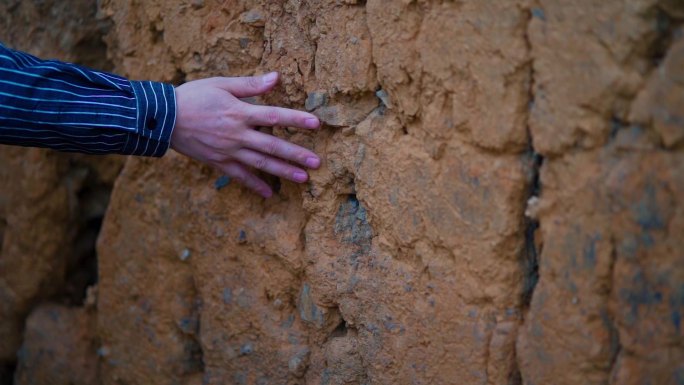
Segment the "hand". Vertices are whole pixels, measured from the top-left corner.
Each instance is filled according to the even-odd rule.
[[[252,105],[237,99],[260,95],[269,91],[277,84],[278,74],[274,72],[260,76],[235,78],[220,77],[191,81],[176,88],[177,112],[176,124],[171,139],[171,147],[178,152],[218,168],[242,184],[266,198],[273,194],[269,185],[252,173],[247,167],[252,167],[301,184],[309,179],[305,170],[287,162],[297,163],[308,168],[317,169],[321,163],[318,156],[311,151],[282,139],[254,130],[260,126],[284,126],[317,129],[321,124],[314,115],[301,111],[269,106]]]

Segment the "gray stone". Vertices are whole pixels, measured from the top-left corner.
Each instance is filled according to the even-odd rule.
[[[376,90],[376,95],[387,108],[392,108],[391,102],[388,94],[385,90],[381,89],[377,91]]]
[[[296,377],[300,378],[303,377],[306,372],[309,362],[310,351],[308,347],[304,347],[297,351],[290,359],[288,363],[289,372]]]
[[[323,92],[310,92],[307,96],[305,103],[305,109],[308,111],[312,111],[319,107],[324,106],[327,102],[327,94]]]

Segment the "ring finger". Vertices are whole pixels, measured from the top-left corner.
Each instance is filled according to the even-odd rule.
[[[234,154],[234,158],[244,164],[276,176],[280,177],[299,183],[303,183],[308,180],[308,176],[305,171],[281,160],[262,153],[257,152],[249,149],[243,148],[238,151]]]

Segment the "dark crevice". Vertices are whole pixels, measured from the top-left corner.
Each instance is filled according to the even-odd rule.
[[[87,288],[97,283],[97,260],[95,248],[96,240],[102,224],[103,217],[97,217],[86,222],[81,229],[75,241],[74,257],[67,268],[65,280],[65,285],[60,294],[61,302],[73,306],[81,305],[86,298]]]
[[[274,178],[272,181],[271,186],[275,194],[279,194],[281,190],[282,186],[282,183],[280,178]]]
[[[343,337],[347,335],[348,331],[348,326],[345,320],[341,320],[341,321],[337,326],[330,334],[329,338]]]
[[[5,218],[0,218],[0,252],[2,251],[4,240],[4,234],[6,230],[7,226],[7,222]]]
[[[16,370],[16,363],[0,363],[0,385],[12,385],[14,382],[14,374]]]
[[[159,45],[163,44],[164,31],[162,30],[158,30],[155,23],[154,22],[150,23],[149,28],[151,40],[152,45]]]
[[[619,131],[629,127],[629,124],[621,119],[615,116],[613,116],[611,120],[611,125],[610,138],[612,139],[616,138],[617,135]]]
[[[521,305],[525,308],[528,308],[531,302],[533,292],[539,279],[539,252],[536,238],[536,234],[539,227],[539,221],[535,218],[524,217],[525,225],[525,241],[522,259],[524,275],[524,280]],[[534,197],[540,196],[541,191],[541,187],[539,179],[539,170],[543,162],[543,157],[530,149],[529,155],[531,166],[531,181],[528,187],[528,200]]]
[[[178,67],[175,72],[173,77],[171,81],[171,83],[178,86],[181,85],[186,82],[187,76],[187,74],[179,68]]]
[[[523,383],[521,373],[519,369],[513,371],[509,374],[508,383],[508,385],[522,385]]]
[[[66,178],[79,178],[73,176],[84,172],[86,176],[80,188],[76,193],[77,209],[77,220],[75,233],[72,239],[70,252],[67,259],[63,286],[55,295],[53,299],[68,306],[81,306],[87,295],[87,287],[97,284],[97,260],[96,243],[100,232],[106,209],[109,203],[111,191],[113,187],[110,182],[103,181],[96,171],[78,161],[72,161],[72,170]]]
[[[540,169],[545,158],[535,150],[531,126],[532,111],[535,105],[535,83],[534,60],[532,52],[532,45],[529,34],[529,27],[534,17],[545,21],[544,9],[538,8],[524,9],[527,14],[527,18],[523,27],[523,35],[529,59],[527,64],[529,72],[527,78],[527,107],[526,114],[527,150],[523,158],[524,165],[528,173],[525,198],[522,203],[522,213],[527,212],[529,202],[540,196],[542,188],[540,180]],[[541,251],[538,245],[537,234],[540,224],[535,215],[529,216],[523,214],[524,238],[524,244],[521,254],[521,266],[523,277],[523,285],[521,293],[521,309],[523,315],[520,320],[521,325],[524,321],[525,313],[530,307],[534,291],[539,280],[539,255]],[[517,347],[515,351],[514,367],[509,371],[508,385],[519,385],[524,382],[519,361]]]
[[[666,11],[661,8],[656,9],[655,21],[656,37],[653,42],[649,47],[649,51],[646,53],[653,68],[657,68],[662,62],[668,51],[674,39],[675,32],[680,23],[669,15]]]
[[[534,108],[534,102],[535,98],[534,89],[534,61],[532,57],[532,48],[530,39],[528,33],[529,24],[535,16],[534,10],[527,9],[528,16],[524,29],[524,37],[530,58],[529,62],[528,91],[528,107],[526,127],[528,140],[527,151],[525,157],[527,164],[528,172],[528,182],[526,199],[523,203],[523,213],[527,207],[528,202],[534,197],[539,197],[541,193],[540,170],[542,164],[544,160],[543,156],[537,153],[534,146],[530,124],[531,109]],[[524,245],[522,258],[524,277],[524,282],[521,305],[525,308],[529,308],[533,292],[539,279],[538,262],[539,252],[537,244],[536,235],[539,226],[539,222],[536,218],[532,218],[525,216],[523,220],[524,222]]]
[[[88,35],[78,42],[73,49],[73,51],[78,57],[78,64],[88,67],[108,72],[114,69],[113,63],[109,60],[107,60],[107,47],[103,40],[103,36],[105,28],[101,31],[101,33]]]
[[[616,242],[614,238],[611,238],[611,247],[610,262],[607,282],[602,293],[606,304],[606,308],[604,313],[602,313],[603,322],[610,334],[610,352],[609,373],[611,378],[613,377],[616,366],[617,359],[622,349],[622,345],[620,341],[619,333],[615,324],[615,318],[608,304],[613,287],[615,266],[617,259],[617,253]],[[609,382],[614,384],[614,381]]]
[[[276,176],[269,174],[265,172],[259,172],[259,177],[266,182],[266,184],[270,187],[274,194],[280,194],[282,187],[282,182],[280,178]],[[280,198],[287,198],[284,196],[280,196]]]

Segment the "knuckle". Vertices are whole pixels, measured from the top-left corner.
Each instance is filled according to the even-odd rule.
[[[225,109],[224,118],[225,118],[231,123],[232,123],[236,121],[243,121],[245,120],[247,116],[246,112],[242,108],[238,108],[235,106],[231,106]]]
[[[274,138],[273,140],[271,140],[265,145],[264,152],[270,155],[276,155],[279,151],[279,147],[280,147],[278,143]]]
[[[274,109],[269,109],[265,114],[265,118],[266,120],[269,124],[274,125],[278,123],[280,117],[278,111]]]
[[[254,164],[257,169],[261,170],[265,170],[268,166],[268,159],[265,157],[260,157],[256,159]]]
[[[229,137],[229,141],[227,143],[227,147],[225,148],[228,148],[228,146],[239,148],[246,147],[248,143],[247,144],[248,141],[245,134],[241,132],[237,133],[234,133]]]

